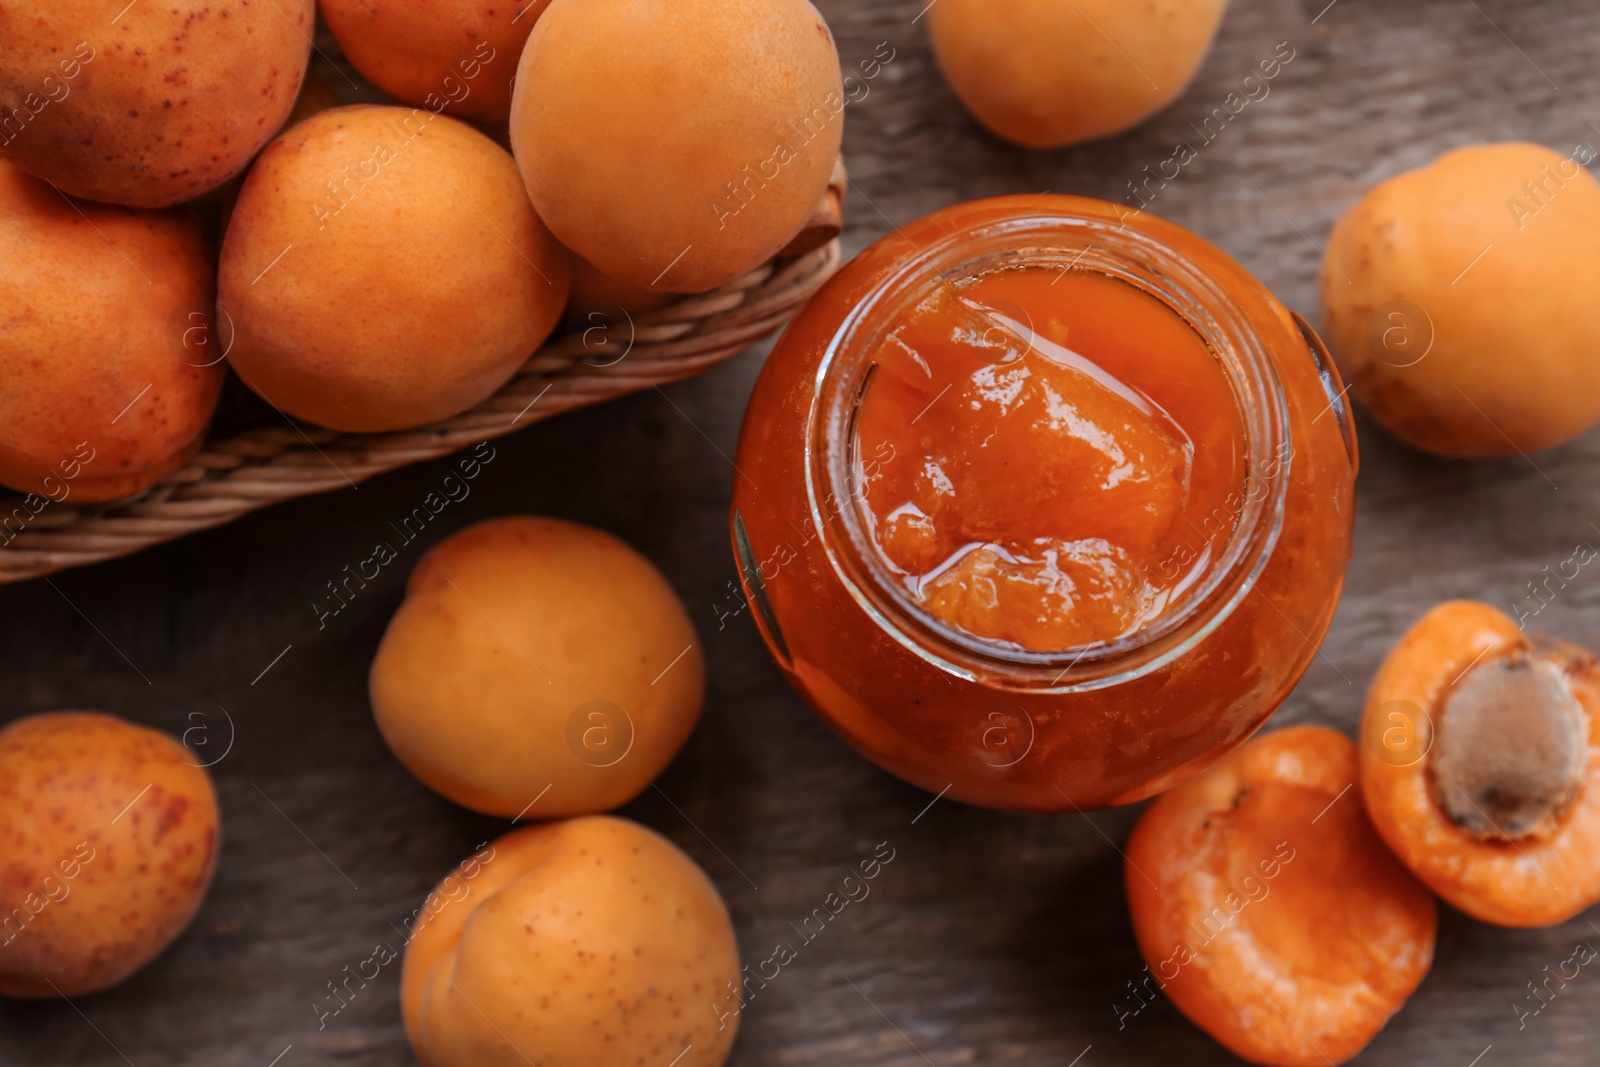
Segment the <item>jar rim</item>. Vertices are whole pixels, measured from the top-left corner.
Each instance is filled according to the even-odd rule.
[[[1094,690],[1131,681],[1184,656],[1223,622],[1254,587],[1282,532],[1292,456],[1287,403],[1269,342],[1225,282],[1162,234],[1192,236],[1160,219],[1134,223],[1113,204],[1076,197],[1048,196],[994,200],[990,216],[969,228],[940,227],[942,211],[911,225],[913,230],[932,230],[936,239],[919,249],[903,229],[896,236],[915,249],[859,298],[829,340],[817,367],[807,429],[804,469],[808,506],[829,562],[852,599],[887,635],[949,675],[998,687],[1055,693]],[[1044,653],[972,634],[929,614],[893,574],[862,516],[854,419],[873,370],[872,354],[897,317],[939,286],[997,270],[1043,265],[1104,273],[1136,286],[1181,314],[1217,358],[1233,390],[1245,439],[1246,473],[1227,546],[1171,608],[1153,621],[1115,639]]]

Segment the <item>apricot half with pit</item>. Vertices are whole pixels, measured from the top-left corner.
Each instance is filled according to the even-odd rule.
[[[1600,184],[1584,169],[1594,150],[1581,146],[1571,157],[1525,142],[1461,148],[1374,187],[1338,221],[1330,239],[1321,285],[1327,339],[1354,394],[1381,425],[1413,447],[1447,457],[1491,456],[1549,448],[1581,434],[1600,419],[1600,261]]]
[[[570,278],[566,255],[534,213],[510,154],[462,121],[417,109],[359,105],[320,112],[286,132],[263,151],[240,192],[223,244],[218,285],[219,314],[234,334],[228,360],[245,383],[284,413],[339,430],[374,433],[407,428],[452,416],[483,400],[514,374],[553,329],[565,303]]]
[[[389,625],[370,670],[370,694],[377,725],[397,758],[425,784],[464,806],[490,814],[539,818],[599,812],[619,807],[648,786],[683,746],[700,714],[706,673],[699,642],[681,602],[658,570],[631,547],[601,531],[549,518],[511,517],[478,524],[442,541],[423,558],[409,580],[406,598]]]
[[[314,0],[268,0],[264,3],[205,0],[160,0],[122,4],[87,0],[51,0],[47,3],[0,3],[0,156],[73,196],[139,207],[165,207],[198,197],[241,172],[288,117],[307,67],[315,18]]]
[[[738,1030],[740,963],[731,921],[717,890],[693,861],[662,837],[634,823],[610,817],[587,817],[514,831],[480,850],[441,883],[421,909],[402,964],[401,1009],[410,1043],[424,1067],[629,1067],[639,1064],[717,1067],[725,1061]]]
[[[1266,734],[1155,801],[1139,821],[1127,847],[1126,880],[1134,928],[1154,984],[1189,1018],[1246,1061],[1280,1067],[1322,1067],[1350,1059],[1366,1046],[1423,980],[1432,964],[1437,919],[1435,899],[1386,849],[1361,806],[1355,745],[1339,732],[1303,725]]]
[[[960,100],[979,121],[997,135],[1029,147],[1058,147],[1108,136],[1131,127],[1175,101],[1192,80],[1208,52],[1226,7],[1226,0],[1154,0],[1136,5],[1118,0],[940,0],[926,8],[929,31],[938,63]]]
[[[534,205],[560,241],[610,277],[636,287],[688,293],[712,289],[761,265],[795,237],[827,190],[841,141],[845,103],[838,55],[827,24],[808,0],[593,0],[558,2],[546,9],[530,36],[519,67],[510,123],[511,142]]]
[[[8,310],[0,342],[0,484],[31,494],[28,510],[42,510],[45,501],[102,501],[142,491],[182,464],[200,447],[220,392],[224,371],[213,323],[214,257],[197,218],[183,211],[152,212],[75,200],[0,160],[0,285]],[[3,528],[13,536],[27,524],[12,513]]]
[[[1447,902],[1482,920],[1515,928],[1558,924],[1600,901],[1600,666],[1593,655],[1566,642],[1527,633],[1501,611],[1474,601],[1451,601],[1433,608],[1396,643],[1375,679],[1366,704],[1360,781],[1375,825],[1398,857]]]
[[[112,987],[157,956],[189,925],[202,903],[216,865],[219,843],[218,805],[210,778],[193,754],[166,734],[99,713],[65,712],[27,716],[0,730],[0,995],[22,998],[75,997]]]

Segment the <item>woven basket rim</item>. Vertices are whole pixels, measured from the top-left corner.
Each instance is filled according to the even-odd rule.
[[[632,337],[623,357],[603,363],[591,361],[584,328],[571,329],[543,344],[498,391],[471,409],[431,424],[395,432],[362,434],[334,431],[285,418],[285,426],[254,427],[228,437],[207,439],[194,457],[147,490],[121,499],[91,504],[60,503],[35,495],[0,500],[0,585],[121,556],[228,522],[275,503],[354,485],[378,474],[442,456],[505,435],[562,412],[698,375],[778,330],[837,271],[843,256],[837,235],[821,247],[788,260],[776,258],[710,292],[686,296],[658,309],[628,317]],[[13,521],[20,510],[27,521]]]

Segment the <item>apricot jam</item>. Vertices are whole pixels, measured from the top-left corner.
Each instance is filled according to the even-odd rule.
[[[1083,198],[1028,195],[957,205],[899,229],[848,264],[789,325],[758,380],[739,441],[731,526],[742,585],[764,639],[791,684],[840,736],[877,764],[928,790],[979,805],[1016,810],[1066,810],[1135,802],[1200,771],[1248,738],[1280,704],[1314,657],[1337,602],[1350,550],[1356,447],[1338,377],[1317,336],[1233,260],[1192,234],[1156,218]]]
[[[1175,595],[1223,548],[1234,521],[1227,495],[1243,488],[1243,431],[1228,381],[1205,343],[1174,310],[1132,285],[1091,271],[1020,268],[996,271],[938,289],[889,333],[872,356],[877,365],[856,424],[857,452],[889,456],[858,489],[877,546],[924,610],[969,633],[1041,652],[1080,647],[1130,634],[1173,608]],[[1192,540],[1204,546],[1178,563],[1183,546]]]

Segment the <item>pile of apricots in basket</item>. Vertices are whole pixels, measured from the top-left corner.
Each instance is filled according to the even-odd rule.
[[[1443,458],[1525,455],[1562,446],[1600,422],[1600,202],[1593,147],[1484,142],[1370,188],[1326,238],[1320,332],[1220,250],[1146,210],[1194,146],[1131,182],[1126,204],[1044,194],[957,205],[899,228],[844,266],[787,328],[757,382],[736,459],[765,489],[735,488],[729,526],[745,616],[805,703],[865,758],[938,796],[1005,811],[1073,811],[1149,800],[1124,848],[1127,906],[1144,960],[1137,1003],[1161,996],[1243,1060],[1283,1066],[1341,1063],[1359,1054],[1423,982],[1435,957],[1438,901],[1498,927],[1558,925],[1600,902],[1600,664],[1593,653],[1476,600],[1442,602],[1399,634],[1369,687],[1357,737],[1306,724],[1257,733],[1290,693],[1328,630],[1349,559],[1358,455],[1349,397],[1405,445]],[[227,369],[285,417],[351,434],[425,428],[489,398],[576,312],[602,304],[643,312],[817,247],[839,232],[838,158],[850,81],[825,20],[807,0],[536,0],[506,4],[345,0],[3,0],[0,35],[0,483],[22,493],[102,502],[141,493],[188,462],[205,438]],[[400,765],[453,804],[526,824],[475,850],[404,920],[400,996],[406,1039],[426,1067],[719,1067],[760,980],[710,879],[674,844],[613,812],[651,786],[697,726],[707,669],[691,618],[663,574],[605,531],[516,514],[481,522],[434,544],[416,565],[367,675],[374,724]],[[204,761],[177,739],[105,713],[61,710],[0,728],[0,996],[78,998],[127,980],[181,935],[203,903],[219,858],[219,802]],[[940,71],[986,134],[1042,152],[1119,135],[1178,100],[1210,52],[1226,0],[936,0],[922,13]],[[351,68],[392,102],[337,106],[343,67],[310,78],[318,13]],[[1225,125],[1294,60],[1284,42],[1213,113]],[[876,878],[882,854],[850,875]]]
[[[646,5],[513,3],[492,11],[467,3],[375,5],[352,0],[320,4],[322,19],[354,67],[394,102],[335,107],[351,76],[328,64],[308,81],[317,13],[314,1],[112,4],[73,2],[7,4],[0,12],[0,269],[12,313],[0,346],[0,485],[45,496],[66,478],[82,503],[124,497],[147,488],[192,458],[204,439],[227,368],[282,414],[342,432],[382,432],[424,426],[472,408],[508,381],[572,309],[648,309],[676,295],[717,289],[779,254],[817,245],[843,131],[840,64],[829,29],[808,3]],[[731,41],[767,76],[736,93],[700,93]]]

